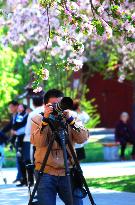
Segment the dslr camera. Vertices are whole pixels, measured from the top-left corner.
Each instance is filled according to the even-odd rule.
[[[63,97],[61,101],[59,103],[55,103],[51,106],[53,106],[53,113],[51,114],[56,115],[57,114],[62,115],[63,111],[64,111],[68,109],[72,109],[73,107],[73,100],[69,97]]]

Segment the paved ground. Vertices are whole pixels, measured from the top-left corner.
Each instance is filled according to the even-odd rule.
[[[92,163],[85,163],[81,165],[83,170],[84,175],[86,178],[91,177],[103,177],[116,176],[133,175],[135,174],[135,161],[127,161],[123,162],[114,162]]]
[[[135,194],[132,193],[120,192],[113,191],[101,189],[91,189],[92,194],[94,198],[96,205],[134,205],[135,203]],[[0,189],[2,188],[2,191],[0,190],[0,204],[3,205],[27,205],[28,201],[27,190],[26,188],[22,188],[16,189],[14,185],[7,185],[7,187],[3,188],[1,187]],[[88,205],[91,204],[87,197],[84,200],[84,205]],[[57,200],[57,205],[63,205],[63,204],[58,197]]]
[[[93,163],[85,163],[81,164],[81,165],[83,172],[83,173],[86,178],[91,177],[95,178],[96,177],[103,177],[116,176],[133,175],[135,174],[135,161],[126,161],[124,162],[111,162]],[[4,168],[6,169],[2,169],[3,174],[3,178],[4,177],[8,176],[7,177],[8,184],[12,184],[12,181],[15,179],[16,175],[16,169],[14,168]],[[1,184],[5,183],[3,182],[1,172],[0,173],[0,184]]]
[[[3,169],[3,175],[7,177],[7,181],[8,183],[9,184],[5,185],[2,179],[2,177],[0,177],[0,205],[27,205],[28,199],[28,192],[26,187],[20,188],[16,188],[16,186],[11,182],[15,179],[16,173],[16,169],[12,168],[8,169]],[[100,177],[120,175],[124,175],[135,174],[135,162],[112,162],[110,163],[96,163],[82,164],[82,167],[84,174],[85,177]],[[97,205],[135,205],[135,194],[133,193],[120,192],[102,189],[96,189],[90,188],[91,191]],[[90,203],[87,197],[84,201],[84,205],[86,205],[90,204]],[[57,201],[57,205],[63,205],[63,204],[58,197]]]

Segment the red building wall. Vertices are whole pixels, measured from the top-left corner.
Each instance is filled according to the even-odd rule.
[[[105,127],[111,128],[114,127],[119,118],[120,113],[124,111],[128,112],[130,115],[131,117],[132,109],[132,95],[133,91],[131,83],[126,81],[123,83],[119,83],[117,79],[113,79],[105,80],[98,74],[94,75],[96,76],[90,78],[88,81],[88,86],[90,89],[88,96],[89,99],[94,98],[96,98],[96,103],[98,106],[98,110],[101,116],[101,122],[100,126]]]

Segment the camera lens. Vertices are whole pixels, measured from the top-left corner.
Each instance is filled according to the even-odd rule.
[[[69,97],[64,97],[59,103],[53,104],[54,113],[58,112],[56,113],[63,112],[64,110],[71,109],[72,109],[73,105],[73,100]]]

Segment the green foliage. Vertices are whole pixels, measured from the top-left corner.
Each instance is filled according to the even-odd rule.
[[[4,150],[5,154],[5,161],[4,166],[5,168],[10,167],[15,167],[16,165],[16,152],[14,148],[13,151],[10,151],[10,147],[8,147],[11,145],[9,145],[7,146],[6,146]]]
[[[96,188],[103,188],[107,189],[120,191],[131,192],[135,193],[135,175],[131,175],[127,176],[123,176],[113,177],[97,178],[87,179],[87,181],[88,185]]]
[[[53,0],[39,0],[41,6],[43,6],[45,8],[49,5],[53,4],[55,1]]]
[[[0,0],[0,8],[4,6],[6,2],[5,0]]]
[[[23,64],[24,52],[22,49],[14,50],[12,48],[8,47],[9,48],[0,46],[0,90],[0,100],[1,98],[0,105],[0,112],[1,116],[0,120],[7,117],[8,112],[7,111],[7,103],[13,99],[17,97],[18,94],[22,94],[24,92],[24,88],[27,84],[29,81],[29,75],[28,68]],[[3,30],[1,30],[0,32],[2,36],[3,35],[5,31]]]
[[[108,70],[114,70],[114,66],[116,66],[119,60],[118,55],[113,49],[112,47],[112,52],[109,53],[108,57],[108,61],[107,66]]]
[[[26,66],[24,65],[23,61],[24,55],[24,51],[22,49],[18,49],[16,52],[17,56],[15,61],[14,70],[13,68],[15,75],[18,74],[19,74],[20,78],[19,83],[15,86],[15,90],[16,89],[18,94],[22,94],[24,91],[24,87],[29,83],[31,70]]]
[[[101,143],[95,142],[91,142],[87,144],[86,144],[84,148],[85,148],[86,157],[83,161],[84,163],[95,162],[102,162],[104,161],[103,152],[103,148]]]
[[[87,128],[93,128],[97,126],[101,121],[100,120],[100,116],[97,111],[97,105],[94,105],[95,99],[92,99],[88,101],[84,96],[83,99],[79,102],[81,102],[82,109],[88,113],[90,117],[90,119],[88,123],[86,125]]]
[[[100,21],[96,19],[95,18],[92,22],[92,25],[96,27],[97,34],[101,35],[102,36],[105,30],[101,22],[102,21]]]
[[[17,90],[15,88],[19,83],[20,79],[21,81],[21,77],[17,72],[15,75],[14,70],[14,68],[17,56],[15,52],[14,52],[9,48],[2,48],[1,46],[0,51],[0,57],[1,55],[0,62],[0,99],[1,99],[0,103],[0,107],[1,119],[6,114],[5,109],[6,104],[17,94]]]
[[[98,73],[100,73],[106,78],[114,77],[113,76],[119,62],[120,56],[118,53],[117,46],[118,45],[114,44],[110,39],[106,44],[103,44],[103,43],[99,41],[95,41],[93,46],[91,41],[88,48],[86,44],[86,55],[88,59],[87,66],[88,64],[88,72],[87,70],[88,75],[92,75],[97,72]]]

